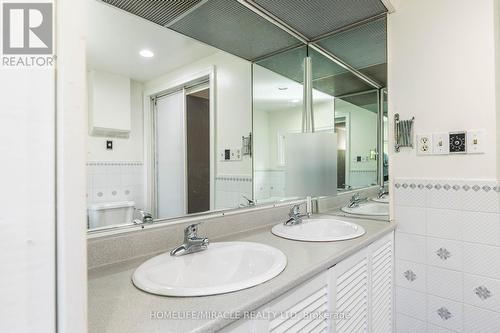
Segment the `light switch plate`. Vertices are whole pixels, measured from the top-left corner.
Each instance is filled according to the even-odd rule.
[[[470,154],[480,154],[484,153],[484,131],[478,130],[467,131],[467,153]]]
[[[434,155],[445,155],[449,154],[449,133],[445,132],[441,133],[434,133],[432,137],[433,146],[432,151]]]
[[[418,134],[417,137],[417,154],[422,155],[428,155],[432,154],[432,146],[433,148],[432,140],[433,142],[432,134]]]

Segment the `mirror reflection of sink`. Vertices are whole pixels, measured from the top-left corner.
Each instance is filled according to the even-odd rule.
[[[343,207],[341,210],[346,213],[357,215],[370,216],[389,216],[389,205],[384,203],[374,202],[366,202],[364,203],[360,203],[359,206],[351,208],[347,206]]]
[[[355,238],[364,234],[365,232],[364,228],[354,223],[333,219],[322,219],[311,218],[303,220],[303,223],[295,225],[287,225],[281,224],[277,225],[272,228],[272,233],[280,237],[294,240],[316,242],[324,242],[344,240]]]
[[[287,265],[287,259],[283,252],[273,247],[259,243],[245,242],[221,242],[208,245],[208,250],[181,256],[172,256],[168,253],[161,254],[146,261],[134,271],[132,280],[136,287],[150,293],[168,296],[198,296],[222,294],[252,287],[265,282],[279,275]]]
[[[381,198],[376,197],[371,199],[372,201],[382,203],[389,203],[390,199],[390,196],[388,195],[386,195]]]

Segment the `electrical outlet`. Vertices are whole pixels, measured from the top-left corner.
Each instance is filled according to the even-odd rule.
[[[471,131],[467,131],[467,153],[470,154],[480,154],[484,153],[484,149],[483,145],[484,141],[484,132],[479,130],[475,130]]]
[[[421,134],[417,135],[417,154],[422,155],[427,155],[432,154],[432,146],[433,148],[432,139],[432,134]]]
[[[433,137],[433,154],[438,155],[445,155],[449,154],[449,133],[434,133],[432,137]]]

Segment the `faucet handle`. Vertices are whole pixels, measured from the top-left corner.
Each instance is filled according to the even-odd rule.
[[[300,210],[300,206],[301,205],[297,204],[293,206],[290,210],[289,216],[295,216],[299,214]]]
[[[193,238],[197,238],[198,228],[198,226],[203,222],[199,222],[197,223],[191,224],[187,226],[184,230],[184,233],[185,239]]]
[[[139,215],[139,219],[135,218],[134,217],[133,223],[136,224],[142,224],[153,223],[154,221],[151,213],[148,212],[142,209],[134,208],[134,212],[136,216]]]

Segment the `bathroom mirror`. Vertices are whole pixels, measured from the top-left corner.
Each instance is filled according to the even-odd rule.
[[[168,219],[211,211],[247,206],[252,201],[252,162],[251,135],[252,129],[251,62],[185,36],[120,9],[95,0],[86,0],[88,22],[86,27],[89,131],[87,142],[87,184],[88,226],[91,231],[143,222],[149,213],[154,220]]]
[[[307,195],[317,196],[334,195],[339,191],[377,184],[377,159],[380,125],[377,121],[380,99],[374,87],[382,87],[364,76],[373,74],[378,80],[384,68],[377,57],[372,67],[370,54],[364,54],[365,62],[358,62],[344,49],[355,46],[344,43],[352,38],[378,43],[380,35],[372,36],[374,28],[362,29],[358,27],[316,39],[310,44],[300,35],[266,18],[246,2],[219,0],[204,2],[155,2],[143,7],[121,0],[86,0],[87,21],[86,30],[88,98],[87,183],[88,227],[95,233],[112,228],[172,220],[189,215],[196,215],[299,199]],[[305,107],[309,102],[314,113],[306,112],[307,127],[303,121]],[[330,49],[335,49],[345,60],[333,56]],[[310,66],[305,72],[305,58]],[[349,60],[354,65],[342,64]],[[315,134],[302,136],[303,132]]]

